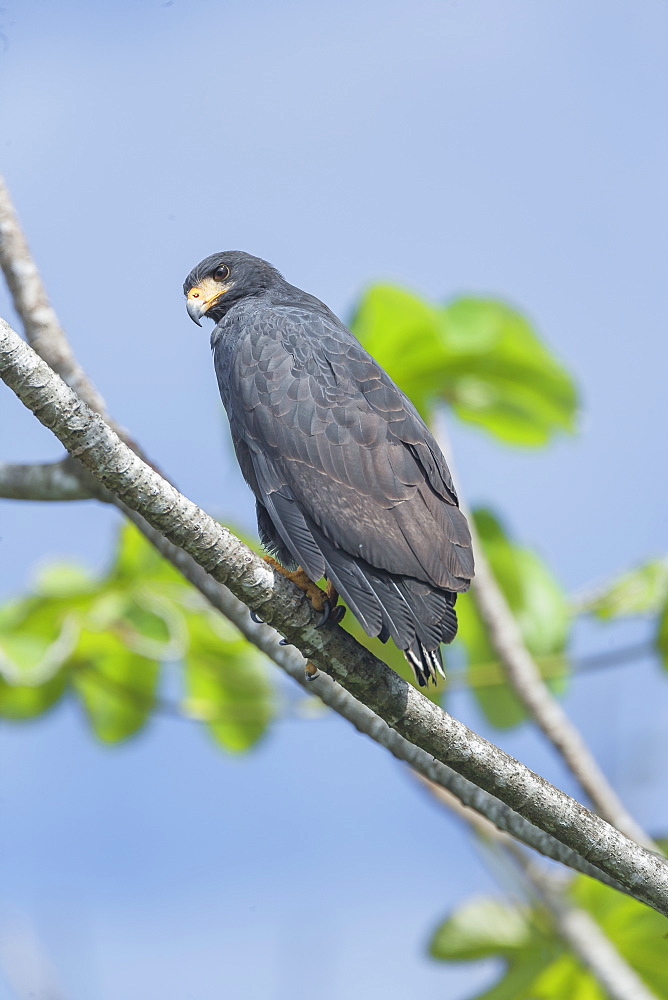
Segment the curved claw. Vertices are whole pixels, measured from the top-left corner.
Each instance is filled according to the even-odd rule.
[[[321,616],[314,627],[317,629],[321,628],[329,621],[332,611],[332,607],[329,599],[325,598],[322,609]]]
[[[264,624],[264,620],[263,620],[252,610],[250,610],[250,614],[251,620],[257,624]]]
[[[333,625],[339,624],[343,618],[346,612],[346,607],[342,605],[333,606],[330,600],[326,598],[320,618],[314,627],[320,629],[326,624]]]
[[[285,638],[281,638],[279,641],[279,645],[282,646],[288,646],[292,644]]]

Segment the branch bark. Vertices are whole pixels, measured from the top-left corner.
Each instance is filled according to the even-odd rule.
[[[338,627],[315,630],[316,613],[296,588],[150,468],[118,438],[112,429],[71,391],[4,321],[0,321],[0,375],[45,426],[53,430],[71,454],[128,506],[142,514],[153,527],[193,557],[196,562],[281,633],[311,661],[335,679],[403,737],[499,799],[536,826],[555,837],[649,905],[668,916],[668,865],[659,857],[647,851],[498,748],[479,737],[427,699]]]

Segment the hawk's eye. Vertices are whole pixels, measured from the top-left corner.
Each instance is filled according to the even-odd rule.
[[[230,269],[225,265],[221,265],[213,272],[213,276],[214,280],[220,282],[225,280],[229,277],[230,273]]]

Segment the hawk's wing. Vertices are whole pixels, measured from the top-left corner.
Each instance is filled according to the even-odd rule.
[[[299,307],[276,306],[250,329],[246,327],[230,370],[221,371],[216,357],[218,381],[225,380],[232,433],[244,473],[289,551],[314,581],[322,577],[333,560],[341,564],[344,554],[375,569],[454,592],[467,590],[473,571],[470,535],[443,455],[413,405],[333,314]]]

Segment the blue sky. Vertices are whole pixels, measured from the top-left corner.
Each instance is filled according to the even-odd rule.
[[[9,1],[0,13],[1,170],[6,177],[56,307],[78,354],[117,417],[191,498],[229,522],[251,529],[253,504],[232,460],[204,333],[192,326],[184,311],[180,285],[193,264],[216,249],[241,248],[265,257],[344,316],[369,282],[387,278],[439,300],[464,292],[500,295],[526,311],[556,353],[577,376],[585,402],[579,435],[538,454],[503,449],[472,429],[452,427],[457,467],[469,499],[494,503],[519,538],[537,547],[570,591],[666,550],[665,400],[666,250],[666,9],[663,3],[449,0],[399,3],[135,2]],[[255,753],[240,761],[226,758],[189,723],[158,718],[145,735],[117,751],[95,745],[69,703],[44,721],[0,730],[0,853],[4,888],[0,905],[0,957],[36,935],[67,1000],[184,1000],[191,996],[269,997],[396,998],[436,992],[456,1000],[474,989],[470,972],[436,966],[423,957],[429,930],[457,901],[494,885],[455,824],[438,811],[395,763],[335,718],[285,720]],[[641,662],[574,682],[565,704],[631,808],[652,830],[666,830],[667,688],[654,663]],[[93,567],[105,564],[116,529],[114,515],[91,504],[40,506],[2,502],[0,596],[25,588],[44,555],[77,556]],[[0,392],[0,459],[47,460],[61,454],[57,442],[6,392]],[[571,791],[573,785],[536,736],[524,729],[491,738]],[[619,630],[581,630],[578,650],[605,649],[645,634],[640,624]],[[469,726],[486,731],[469,698],[458,693],[450,706]],[[16,996],[0,973],[0,1000]],[[13,318],[3,289],[0,313]]]

